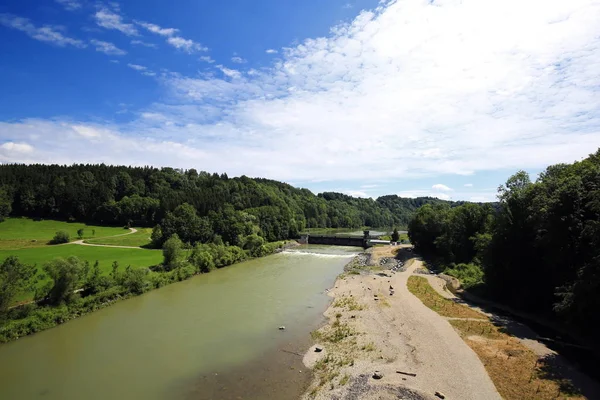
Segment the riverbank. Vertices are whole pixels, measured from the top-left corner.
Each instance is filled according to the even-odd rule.
[[[314,371],[314,379],[302,399],[386,399],[390,398],[425,399],[435,399],[437,392],[450,398],[471,399],[501,399],[478,358],[448,323],[424,305],[408,291],[406,285],[408,277],[417,266],[413,259],[403,263],[398,272],[376,268],[387,255],[381,253],[399,250],[391,247],[370,249],[366,271],[341,275],[328,295],[335,299],[324,314],[328,319],[329,323],[312,334],[316,343],[304,356],[304,364]],[[412,256],[412,252],[404,246],[393,258],[403,260]]]
[[[73,298],[65,304],[64,302],[54,305],[48,304],[47,298],[34,302],[28,302],[9,309],[4,320],[0,322],[0,343],[5,343],[52,328],[72,320],[107,307],[119,301],[140,295],[170,284],[187,280],[204,272],[187,260],[178,267],[166,272],[162,267],[134,270],[128,267],[123,271],[118,271],[118,261],[113,262],[114,270],[109,277],[102,276],[109,285],[97,285],[103,289],[89,294],[85,286],[70,293]],[[230,247],[237,250],[235,258],[226,258],[222,264],[213,263],[213,268],[221,268],[256,258],[260,258],[298,245],[295,241],[270,242],[263,246],[265,250],[260,256],[253,256],[248,252],[235,247]],[[68,258],[68,262],[82,264],[81,260]],[[81,280],[88,279],[87,270]],[[103,245],[95,245],[99,247],[112,247]],[[61,249],[68,246],[60,246]]]
[[[422,269],[422,263],[406,248],[394,254],[397,249],[388,247],[373,249],[351,261],[328,294],[334,299],[325,313],[328,323],[313,333],[315,344],[304,356],[303,363],[314,371],[314,378],[302,399],[422,399],[449,398],[472,399],[542,399],[559,397],[576,398],[595,398],[594,384],[565,364],[556,355],[516,333],[512,323],[459,303],[450,293],[445,292],[438,277],[420,274],[414,275]],[[388,251],[398,263],[396,268],[388,269],[389,257]]]

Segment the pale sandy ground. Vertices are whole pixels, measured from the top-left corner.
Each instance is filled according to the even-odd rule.
[[[324,348],[324,352],[316,353],[312,347],[304,357],[304,363],[311,369],[318,360],[330,353],[334,356],[348,351],[354,361],[353,365],[345,365],[339,368],[339,375],[330,383],[323,385],[316,393],[310,391],[315,387],[316,381],[302,398],[307,399],[437,399],[434,395],[436,391],[443,393],[446,399],[475,400],[497,399],[501,398],[477,356],[461,338],[447,320],[428,308],[407,290],[407,280],[416,268],[421,267],[420,261],[413,260],[405,272],[393,273],[386,271],[390,277],[375,274],[363,275],[351,275],[338,280],[329,294],[337,299],[350,296],[367,309],[359,311],[351,311],[332,305],[325,313],[332,323],[336,318],[335,314],[342,313],[340,320],[359,332],[355,337],[358,343],[352,350],[344,349],[344,344],[336,345],[326,342],[318,345]],[[376,380],[371,377],[376,370],[383,373],[383,379]],[[348,383],[341,385],[338,381],[347,373],[350,377]],[[372,343],[375,350],[371,351],[360,350],[367,343]],[[399,374],[395,371],[415,373],[415,377]],[[390,295],[390,286],[394,287],[394,294]],[[382,300],[375,300],[375,293]],[[327,326],[322,329],[326,331],[332,327]]]

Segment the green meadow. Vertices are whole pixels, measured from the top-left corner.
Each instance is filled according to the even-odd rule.
[[[77,239],[77,230],[84,228],[84,237],[93,238],[92,230],[96,231],[94,237],[116,235],[120,235],[127,232],[125,229],[116,227],[91,226],[79,223],[70,223],[58,221],[35,221],[23,218],[10,218],[0,224],[0,262],[12,255],[17,256],[24,263],[37,265],[40,276],[43,272],[42,268],[45,263],[59,257],[75,256],[82,260],[87,261],[92,265],[98,260],[101,271],[106,274],[110,272],[114,261],[118,262],[122,271],[129,265],[133,268],[145,268],[159,264],[162,260],[162,254],[161,250],[130,249],[88,246],[74,244],[52,245],[47,244],[58,230],[64,230],[70,233],[72,241]],[[130,246],[139,246],[149,243],[149,236],[152,230],[142,229],[135,234],[111,238],[95,239],[103,244]],[[17,300],[23,301],[33,298],[33,293],[28,293]],[[44,285],[47,279],[42,276],[38,283],[38,287]]]
[[[122,246],[143,247],[148,245],[152,242],[150,238],[152,233],[152,228],[139,228],[136,233],[113,237],[107,237],[92,239],[85,240],[86,243],[95,244],[107,245]]]
[[[57,231],[65,231],[69,233],[71,240],[78,240],[77,230],[84,229],[83,239],[87,239],[98,238],[106,236],[113,236],[129,232],[122,227],[117,227],[95,226],[82,223],[47,220],[35,221],[31,219],[23,218],[9,218],[0,224],[0,250],[9,249],[19,249],[44,246],[52,239]]]

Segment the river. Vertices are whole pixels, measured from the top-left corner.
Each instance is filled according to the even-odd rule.
[[[322,314],[331,299],[324,292],[332,285],[344,266],[360,249],[322,246],[302,246],[297,249],[231,266],[127,300],[44,332],[0,346],[0,399],[42,399],[46,400],[99,399],[252,399],[271,398],[281,400],[298,398],[310,381],[311,374],[303,368],[300,356],[310,344],[310,332],[323,323]]]

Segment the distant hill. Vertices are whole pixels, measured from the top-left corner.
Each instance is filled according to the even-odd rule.
[[[341,193],[327,192],[316,195],[307,189],[296,188],[288,184],[268,179],[242,177],[230,178],[225,174],[212,174],[202,171],[166,168],[95,165],[39,165],[8,164],[0,166],[0,208],[5,214],[10,210],[11,215],[35,218],[70,220],[109,225],[131,225],[152,227],[162,222],[165,217],[187,202],[202,219],[202,226],[234,244],[238,237],[254,232],[271,241],[293,237],[306,228],[358,228],[364,226],[405,228],[413,212],[421,205],[431,203],[454,203],[428,197],[411,199],[391,195],[373,199],[355,198]]]

